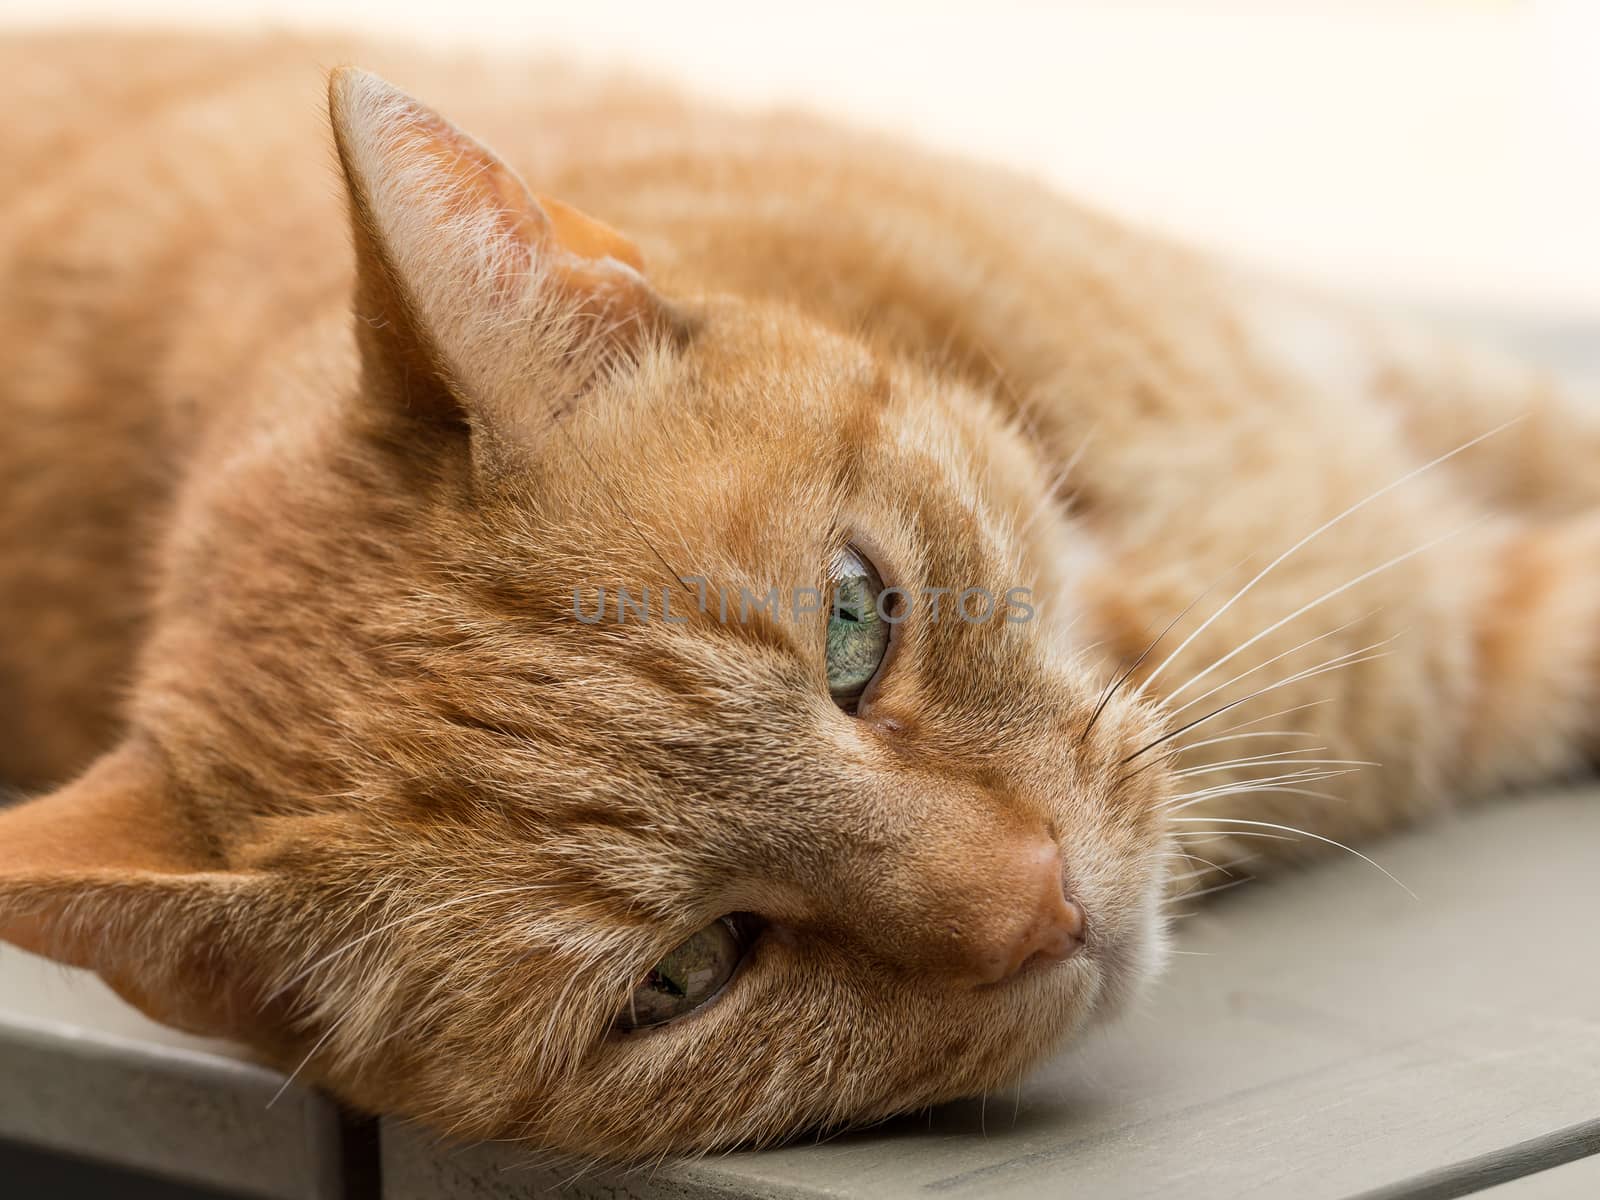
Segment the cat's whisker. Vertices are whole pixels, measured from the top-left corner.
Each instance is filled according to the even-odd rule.
[[[1484,518],[1478,518],[1427,541],[1422,544],[1402,553],[1326,592],[1255,634],[1212,663],[1201,675],[1208,674],[1262,639],[1308,612],[1356,586],[1481,524]]]
[[[1191,768],[1175,773],[1175,779],[1236,769],[1243,766],[1261,766],[1294,765],[1298,764],[1324,766],[1370,766],[1375,767],[1383,765],[1373,760],[1290,758],[1258,758],[1249,760],[1239,760],[1202,767]]]
[[[1180,812],[1200,805],[1234,796],[1252,796],[1275,792],[1286,793],[1290,785],[1318,783],[1338,778],[1352,772],[1322,772],[1275,777],[1257,782],[1252,782],[1191,793],[1162,806],[1164,812]],[[1342,798],[1333,793],[1302,791],[1295,793],[1338,802]]]
[[[1298,730],[1287,730],[1279,731],[1273,730],[1218,736],[1187,744],[1176,749],[1173,753],[1184,753],[1207,746],[1238,740],[1264,738],[1289,738],[1293,737],[1314,738],[1325,736],[1314,731]]]
[[[1207,831],[1180,831],[1170,835],[1176,839],[1213,840],[1222,836],[1242,838],[1249,837],[1287,842],[1295,840],[1285,835],[1250,831],[1211,830]]]
[[[1288,707],[1225,727],[1217,732],[1219,736],[1238,730],[1248,729],[1252,726],[1280,717],[1286,716],[1308,709],[1325,706],[1334,702],[1334,697],[1326,697],[1321,699],[1302,703]],[[1184,748],[1191,748],[1208,743],[1203,742],[1184,743]],[[1320,733],[1309,736],[1325,736]]]
[[[1267,783],[1285,781],[1289,779],[1304,779],[1325,773],[1309,769],[1253,778],[1233,779],[1188,791],[1173,797],[1160,807],[1167,808],[1190,799],[1237,793]]]
[[[334,1020],[290,1073],[264,1107],[270,1111],[289,1089],[299,1075],[329,1040],[333,1037],[347,1017],[348,1013]]]
[[[1180,778],[1192,775],[1276,760],[1287,761],[1302,755],[1320,752],[1329,749],[1325,744],[1316,746],[1293,749],[1276,750],[1258,755],[1241,757],[1206,763],[1176,771],[1173,777]]]
[[[1216,579],[1190,601],[1145,648],[1132,664],[1115,677],[1100,697],[1076,744],[1080,746],[1085,742],[1109,702],[1173,628],[1230,573],[1240,564]]]
[[[1354,773],[1350,771],[1328,772],[1307,771],[1289,773],[1253,780],[1235,781],[1189,792],[1176,797],[1161,806],[1163,811],[1178,811],[1207,801],[1229,796],[1264,792],[1276,785],[1318,782]]]
[[[1381,610],[1375,609],[1369,613],[1346,622],[1314,637],[1310,638],[1239,673],[1226,681],[1191,699],[1169,713],[1170,719],[1253,674],[1318,642],[1333,637],[1354,625],[1367,620]],[[1169,705],[1188,687],[1201,677],[1197,674],[1179,688],[1170,692],[1165,699]]]
[[[1131,675],[1167,634],[1202,597],[1198,596],[1163,629],[1145,648],[1130,666],[1113,677],[1101,694],[1076,743],[1079,747],[1085,742],[1108,704]]]
[[[1315,776],[1297,780],[1286,780],[1280,783],[1242,788],[1236,791],[1229,791],[1193,797],[1186,802],[1173,807],[1172,811],[1182,811],[1201,804],[1233,795],[1254,795],[1271,793],[1296,795],[1339,803],[1342,798],[1333,793],[1289,786],[1288,783],[1308,783],[1336,777],[1336,774]]]
[[[1345,851],[1367,863],[1393,882],[1415,900],[1419,899],[1413,891],[1373,859],[1345,844],[1329,837],[1299,828],[1265,821],[1220,817],[1173,817],[1174,822],[1232,826],[1236,825],[1269,830],[1276,830],[1311,839]],[[1235,836],[1232,829],[1212,829],[1211,833],[1218,836]]]
[[[1263,767],[1284,767],[1292,769],[1275,775],[1239,775],[1209,784],[1202,783],[1193,789],[1169,800],[1166,804],[1203,793],[1214,793],[1245,788],[1261,783],[1278,781],[1289,776],[1307,777],[1313,775],[1340,775],[1354,773],[1359,770],[1358,766],[1339,771],[1328,771],[1327,766],[1341,764],[1302,760],[1291,760],[1283,763],[1267,764],[1256,764]]]
[[[1254,881],[1253,877],[1241,877],[1195,891],[1187,893],[1180,898],[1185,901],[1197,899],[1231,889]],[[1192,954],[1199,954],[1202,952],[1186,952]],[[1186,953],[1180,951],[1174,953]]]
[[[1218,736],[1198,741],[1178,744],[1139,768],[1125,774],[1117,781],[1119,786],[1142,772],[1193,749],[1230,740],[1236,737],[1261,737],[1284,736],[1321,737],[1326,735],[1316,732],[1296,730],[1237,733],[1232,731],[1244,730],[1267,721],[1308,709],[1327,705],[1333,702],[1332,696],[1322,699],[1303,703],[1281,709],[1229,726],[1225,726]]]
[[[1226,704],[1163,735],[1122,759],[1120,765],[1124,765],[1189,730],[1246,703],[1277,690],[1319,675],[1382,658],[1384,654],[1370,654],[1345,661],[1335,661],[1288,677]]]
[[[1206,868],[1228,874],[1228,869],[1203,857],[1180,851],[1175,850],[1168,853],[1167,857],[1180,858],[1204,864]],[[1191,877],[1189,874],[1171,877],[1175,880]],[[1200,874],[1205,873],[1199,867],[1192,874]]]
[[[1219,867],[1215,870],[1188,870],[1181,875],[1173,875],[1170,883],[1186,883],[1193,878],[1204,878],[1208,875],[1212,875],[1220,873],[1228,878],[1239,878],[1230,870],[1225,870]],[[1252,862],[1259,857],[1252,854],[1247,854],[1241,858],[1234,859],[1230,866],[1239,866],[1245,862]],[[1174,896],[1168,902],[1178,901],[1182,896]]]
[[[1344,665],[1347,661],[1389,645],[1401,635],[1396,634],[1386,639],[1341,653],[1299,670],[1285,678],[1283,682],[1287,682],[1307,678],[1326,669]],[[1253,670],[1244,672],[1202,696],[1195,699],[1168,714],[1168,721],[1174,721],[1201,701],[1253,674]]]
[[[1290,546],[1239,589],[1153,670],[1141,689],[1149,687],[1183,651],[1268,575],[1286,560],[1319,537],[1377,500],[1418,477],[1525,419],[1519,415],[1467,441],[1410,471],[1351,505]],[[1222,663],[1225,659],[1211,665],[1202,676]],[[1367,576],[1394,564],[1394,559],[1384,568],[1377,568]]]
[[[1219,744],[1239,738],[1299,737],[1316,738],[1325,735],[1309,731],[1288,730],[1284,731],[1265,731],[1212,738],[1184,745],[1177,745],[1134,770],[1125,773],[1116,781],[1119,787],[1138,775],[1164,762],[1173,761],[1188,751],[1209,745]],[[1319,745],[1304,752],[1327,748]],[[1281,751],[1286,754],[1293,751]]]
[[[1265,777],[1241,773],[1246,769],[1283,767],[1307,769],[1347,764],[1348,760],[1306,759],[1257,760],[1246,764],[1217,764],[1215,768],[1193,768],[1174,777],[1181,778],[1224,772],[1234,773],[1231,779],[1204,786],[1222,787],[1245,783]]]
[[[1169,877],[1168,883],[1182,883],[1192,879],[1200,878],[1215,873],[1218,868],[1203,867]],[[1231,877],[1232,872],[1223,872]]]
[[[1188,852],[1176,851],[1174,856],[1205,864],[1206,869],[1197,868],[1193,871],[1171,877],[1171,882],[1182,882],[1188,879],[1201,877],[1213,871],[1233,878],[1234,869],[1256,860],[1257,855],[1246,855],[1231,860],[1224,864],[1219,864],[1203,857]]]

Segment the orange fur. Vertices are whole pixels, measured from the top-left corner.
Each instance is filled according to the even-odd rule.
[[[0,775],[43,794],[0,818],[0,936],[93,968],[158,1018],[243,1039],[360,1106],[562,1150],[636,1156],[771,1140],[1001,1086],[1086,1024],[1115,1014],[1160,965],[1163,902],[1181,855],[1287,857],[1310,844],[1250,839],[1240,820],[1293,824],[1332,839],[1368,836],[1471,792],[1570,768],[1592,750],[1597,618],[1593,497],[1556,463],[1593,461],[1582,411],[1526,374],[1481,372],[1467,429],[1450,423],[1455,372],[1339,316],[1316,312],[1009,177],[785,115],[736,115],[556,66],[427,59],[388,48],[72,37],[0,45],[11,172],[0,244],[4,502],[0,507]],[[571,612],[575,586],[815,588],[848,543],[897,585],[1033,589],[1032,622],[908,621],[857,716],[829,701],[819,623],[774,618],[584,625]],[[758,913],[768,928],[722,997],[674,1025],[624,1037],[611,1024],[642,972],[696,929],[726,912]],[[1087,922],[1083,952],[976,986],[973,971],[1018,937],[1018,863],[1048,843]],[[1180,800],[1199,787],[1294,771],[1231,760],[1304,743],[1222,739],[1231,725],[1274,737],[1303,729],[1335,758],[1378,758],[1387,770]],[[1537,424],[1381,493],[1239,593],[1237,587],[1311,530],[1537,396]],[[372,77],[335,71],[329,121],[314,102],[330,59],[382,68],[485,143]],[[1199,594],[1204,597],[1101,707],[1110,680]],[[1143,746],[1234,699],[1239,706],[1154,751]]]

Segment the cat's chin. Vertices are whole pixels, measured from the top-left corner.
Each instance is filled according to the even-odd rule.
[[[1102,1026],[1118,1018],[1141,999],[1170,963],[1172,955],[1170,929],[1164,911],[1165,879],[1145,892],[1133,930],[1096,948],[1100,985],[1083,1029]]]

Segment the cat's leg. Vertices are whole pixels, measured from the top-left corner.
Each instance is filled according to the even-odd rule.
[[[1508,533],[1496,548],[1492,583],[1480,602],[1473,633],[1476,668],[1474,692],[1464,723],[1460,762],[1465,789],[1476,794],[1558,778],[1592,764],[1600,748],[1600,508],[1569,519],[1527,524]]]
[[[1377,348],[1367,386],[1374,401],[1395,414],[1401,433],[1426,460],[1441,456],[1508,422],[1513,423],[1452,459],[1451,466],[1467,479],[1471,488],[1490,502],[1546,516],[1574,513],[1600,504],[1600,392],[1590,395],[1552,373],[1507,357],[1410,333],[1383,331],[1376,335]]]
[[[1316,643],[1314,657],[1288,660],[1238,685],[1246,695],[1257,685],[1271,689],[1218,722],[1176,762],[1181,786],[1171,813],[1182,869],[1174,875],[1175,893],[1225,886],[1341,845],[1370,852],[1375,838],[1457,803],[1574,777],[1600,760],[1600,506],[1573,517],[1545,520],[1503,513],[1461,531],[1431,552],[1373,580],[1349,609],[1321,615],[1321,626],[1343,631]],[[1252,628],[1292,602],[1273,597],[1239,626]],[[1352,541],[1380,541],[1383,531],[1372,522]],[[1225,770],[1235,754],[1245,756],[1239,767]],[[1326,671],[1302,663],[1330,663]]]
[[[1450,460],[1449,468],[1477,499],[1493,506],[1546,516],[1572,514],[1600,504],[1600,387],[1572,381],[1513,357],[1452,340],[1275,285],[1244,284],[1232,312],[1253,351],[1276,377],[1277,386],[1263,389],[1278,404],[1284,392],[1312,391],[1339,405],[1359,404],[1386,415],[1419,461],[1429,461],[1483,438]]]

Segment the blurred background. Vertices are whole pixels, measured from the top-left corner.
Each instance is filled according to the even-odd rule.
[[[1492,328],[1518,328],[1563,338],[1600,327],[1600,0],[987,0],[965,3],[853,0],[767,5],[718,0],[537,2],[518,0],[0,0],[0,22],[295,28],[338,27],[504,51],[522,46],[637,67],[740,102],[798,104],[1025,169],[1122,215],[1287,275]]]

